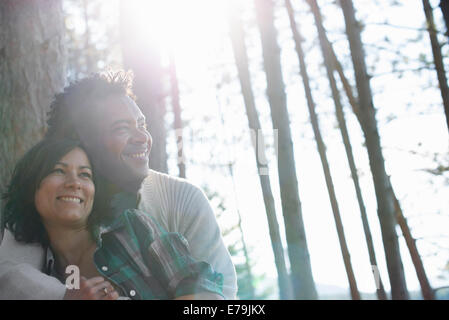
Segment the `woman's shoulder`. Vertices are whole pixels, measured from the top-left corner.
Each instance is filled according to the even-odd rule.
[[[32,265],[36,267],[36,268],[40,268],[43,262],[44,258],[44,250],[41,244],[37,243],[26,243],[18,241],[15,239],[13,234],[6,228],[4,231],[4,236],[0,245],[0,260],[4,259],[18,263],[27,263]]]

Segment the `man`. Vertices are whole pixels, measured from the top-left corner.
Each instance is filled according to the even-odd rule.
[[[110,201],[111,209],[118,212],[122,209],[137,208],[151,215],[169,232],[179,232],[187,239],[192,254],[196,259],[208,262],[218,272],[224,275],[223,294],[228,299],[234,299],[237,290],[235,269],[222,239],[215,217],[208,201],[204,194],[199,188],[184,180],[166,175],[149,169],[148,162],[152,141],[150,134],[146,129],[145,118],[133,99],[130,75],[120,72],[93,76],[74,83],[57,95],[51,106],[47,136],[77,138],[82,142],[96,171],[106,179],[109,194],[115,194]],[[26,245],[15,241],[7,230],[0,248],[0,282],[3,287],[0,293],[0,299],[60,299],[66,297],[66,288],[56,280],[40,272],[44,261],[43,250],[38,246]]]

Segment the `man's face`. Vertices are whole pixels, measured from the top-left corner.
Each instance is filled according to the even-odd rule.
[[[92,130],[87,130],[87,132],[80,132],[80,137],[85,144],[94,165],[98,171],[112,182],[119,185],[130,183],[136,183],[140,184],[147,175],[149,168],[148,164],[152,141],[151,136],[146,128],[145,118],[140,109],[132,99],[125,95],[117,94],[109,97],[98,103],[91,120]]]

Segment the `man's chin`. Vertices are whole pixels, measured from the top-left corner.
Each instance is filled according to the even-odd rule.
[[[145,167],[139,168],[130,168],[131,174],[133,179],[131,180],[137,181],[140,183],[142,183],[144,179],[148,176],[149,172],[149,170],[148,163]]]
[[[120,178],[118,179],[117,184],[119,187],[125,191],[132,192],[137,192],[140,188],[144,179],[148,176],[149,172],[149,169],[145,171],[140,170],[136,172],[135,170],[131,171],[128,167],[127,173],[126,175],[122,174]]]
[[[122,157],[122,163],[127,169],[126,171],[128,172],[135,177],[145,177],[148,175],[149,169],[149,163],[148,158],[141,158],[143,159],[137,158],[136,159],[130,158],[126,158]]]

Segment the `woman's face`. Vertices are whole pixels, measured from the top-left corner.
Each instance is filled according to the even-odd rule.
[[[85,152],[79,148],[74,148],[59,160],[55,165],[53,169],[41,182],[35,194],[35,205],[37,210],[42,218],[45,225],[62,226],[85,226],[89,215],[92,209],[95,191],[95,187],[92,178],[92,171],[90,163]]]

